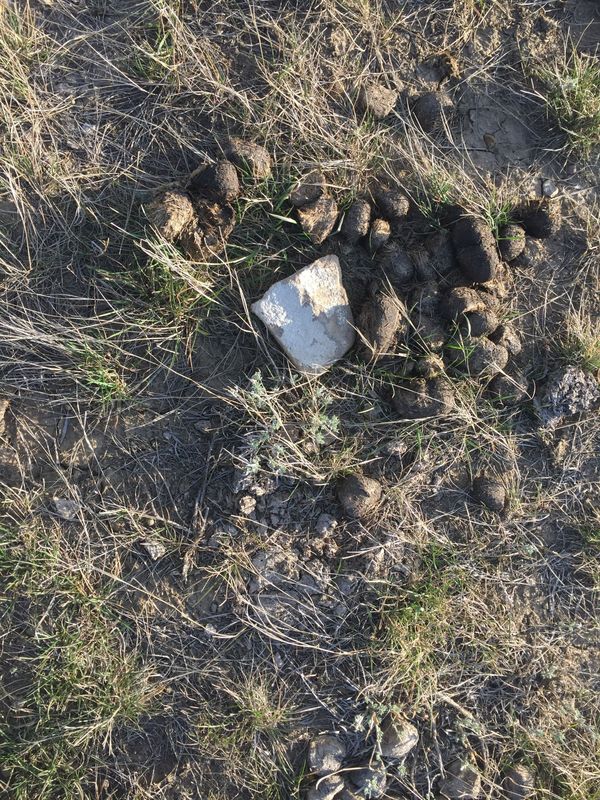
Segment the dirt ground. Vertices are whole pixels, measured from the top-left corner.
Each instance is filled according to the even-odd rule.
[[[598,609],[600,526],[600,203],[600,6],[591,0],[306,0],[5,0],[0,11],[0,798],[23,800],[234,800],[393,798],[552,798],[600,800],[600,646]],[[248,309],[271,285],[324,255],[337,254],[355,320],[367,300],[383,288],[411,310],[416,298],[461,287],[447,218],[453,208],[484,223],[497,237],[529,201],[554,213],[550,236],[527,236],[523,252],[502,268],[496,324],[513,327],[520,343],[503,372],[526,387],[515,403],[494,401],[488,375],[460,374],[444,364],[454,403],[446,415],[412,419],[398,413],[396,394],[431,353],[410,334],[381,359],[367,359],[357,346],[319,378],[300,376]],[[148,208],[165,187],[183,186],[198,165],[223,159],[231,136],[265,148],[273,167],[266,177],[239,166],[240,195],[232,201],[236,225],[221,251],[195,258],[150,225]],[[383,209],[382,187],[400,191],[410,209],[379,254],[367,238],[349,244],[339,227],[357,196]],[[306,235],[289,200],[297,179],[316,167],[340,210],[333,232],[317,245]],[[382,493],[372,511],[353,519],[340,501],[340,481],[357,474],[378,481]],[[443,275],[397,278],[398,253],[424,252],[435,239],[437,265],[445,242],[450,265]],[[343,754],[331,789],[308,758],[310,743],[321,734],[334,734]],[[412,725],[418,736],[402,759],[381,755],[390,718]],[[361,108],[361,89],[375,83],[395,92],[393,108],[380,119]],[[498,480],[504,495],[496,511],[477,498],[477,478]],[[547,412],[552,390],[567,374],[578,376],[561,395],[562,410]],[[440,105],[431,125],[419,111],[418,99],[432,93]],[[508,776],[518,766],[532,784],[512,789]]]

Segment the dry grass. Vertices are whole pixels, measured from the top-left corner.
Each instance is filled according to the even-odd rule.
[[[353,765],[376,753],[378,725],[390,708],[398,709],[419,726],[420,747],[390,775],[389,797],[433,798],[437,780],[456,753],[474,752],[486,798],[497,797],[502,770],[519,760],[535,768],[539,797],[587,800],[600,797],[599,710],[597,701],[598,419],[590,417],[565,426],[554,449],[540,440],[531,407],[499,411],[474,379],[453,379],[458,406],[439,422],[398,423],[386,400],[403,372],[405,359],[375,364],[349,360],[317,380],[299,379],[265,338],[247,309],[268,285],[312,259],[314,250],[290,218],[286,197],[297,175],[319,164],[342,209],[377,176],[405,190],[435,229],[448,203],[458,203],[497,229],[507,222],[530,177],[557,173],[568,159],[587,175],[597,143],[597,61],[568,47],[539,4],[458,1],[399,5],[376,0],[310,3],[305,10],[282,4],[147,0],[134,4],[95,0],[76,12],[67,0],[46,4],[31,1],[0,12],[0,360],[4,396],[11,401],[1,445],[2,532],[0,536],[0,789],[18,800],[101,797],[301,798],[305,786],[305,742],[318,730],[337,730],[347,742]],[[539,382],[555,363],[576,363],[598,373],[598,209],[588,192],[564,183],[564,230],[535,263],[517,268],[504,314],[522,325],[527,375]],[[215,158],[228,132],[259,141],[274,155],[274,176],[261,184],[244,175],[236,229],[221,260],[196,264],[146,230],[142,210],[156,186],[185,177],[204,158]],[[495,154],[468,137],[471,97],[487,97],[491,107],[526,109],[531,148],[510,161],[500,140]],[[385,495],[374,519],[318,532],[322,513],[338,516],[335,479],[357,468],[378,475]],[[544,105],[530,90],[531,63],[519,60],[521,43],[500,30],[519,14],[532,38],[539,18],[547,22],[547,102],[569,141],[548,139]],[[433,137],[420,131],[409,100],[426,85],[415,65],[427,67],[442,57],[456,65],[456,76],[444,84],[456,109]],[[368,76],[404,92],[394,113],[381,123],[355,114],[356,89]],[[501,520],[471,503],[470,479],[484,468],[504,475],[510,507]],[[53,497],[75,502],[73,520],[61,518]],[[164,555],[153,562],[144,541],[163,546]],[[240,504],[237,494],[256,497],[256,513]]]

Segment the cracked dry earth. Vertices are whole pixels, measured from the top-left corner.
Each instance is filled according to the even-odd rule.
[[[2,256],[0,485],[2,491],[0,681],[0,796],[22,800],[77,799],[280,800],[598,798],[600,791],[598,580],[600,453],[600,375],[597,159],[568,146],[568,135],[546,109],[541,67],[563,58],[567,45],[586,58],[596,57],[598,21],[594,2],[277,3],[53,2],[7,4],[0,43],[14,73],[0,73],[4,119],[0,213]],[[334,289],[303,287],[300,342],[269,330],[258,312],[268,292],[320,259],[337,270]],[[319,364],[296,357],[328,299],[335,310],[339,351]]]

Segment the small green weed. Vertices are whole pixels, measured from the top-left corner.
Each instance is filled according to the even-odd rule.
[[[413,586],[389,593],[380,598],[379,623],[373,650],[383,661],[387,672],[389,688],[404,690],[418,706],[421,698],[435,694],[438,674],[445,656],[444,642],[451,633],[453,615],[451,611],[452,598],[460,586],[460,579],[456,571],[448,562],[443,550],[435,546],[425,553],[423,561],[423,578]]]
[[[453,188],[451,182],[446,178],[434,174],[429,177],[422,190],[418,193],[416,201],[418,207],[422,215],[427,218],[430,223],[434,228],[439,229],[443,228],[441,220],[443,216],[444,208],[452,203],[452,196]]]
[[[542,69],[539,74],[546,87],[545,96],[549,111],[556,119],[562,130],[566,133],[571,147],[581,152],[585,157],[589,157],[600,145],[600,62],[596,56],[579,52],[576,47],[571,46],[563,61],[556,63],[552,69]]]
[[[578,365],[584,370],[593,374],[600,372],[600,337],[597,320],[581,311],[578,311],[567,316],[564,327],[564,334],[557,341],[559,352],[566,363]]]
[[[11,674],[25,673],[27,681],[14,698],[8,694],[10,712],[0,730],[0,774],[17,800],[53,800],[85,797],[85,780],[95,749],[109,741],[114,727],[124,722],[134,722],[150,707],[154,697],[147,668],[141,668],[135,653],[128,651],[119,628],[119,619],[110,601],[111,585],[97,585],[85,568],[69,563],[60,532],[26,529],[16,534],[5,531],[0,532],[0,579],[5,588],[3,625],[7,638],[18,645],[5,663]],[[26,620],[20,619],[24,602],[27,608]],[[22,632],[25,621],[29,633],[25,639]]]

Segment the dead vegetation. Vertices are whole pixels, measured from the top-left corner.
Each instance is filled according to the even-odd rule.
[[[573,365],[598,380],[600,275],[596,181],[600,93],[597,55],[578,48],[564,3],[445,1],[399,5],[378,0],[285,4],[148,0],[138,3],[16,0],[0,11],[0,359],[4,418],[0,452],[2,527],[0,535],[0,792],[20,800],[94,798],[301,798],[312,784],[306,761],[307,742],[320,731],[343,737],[349,774],[376,759],[385,716],[397,712],[417,726],[420,741],[404,762],[389,768],[385,798],[433,798],[455,759],[468,759],[481,779],[481,798],[503,798],[502,778],[515,763],[532,768],[538,797],[589,800],[600,797],[598,669],[599,424],[594,414],[567,420],[553,434],[541,429],[531,397],[557,366]],[[501,314],[521,331],[525,391],[517,405],[495,403],[484,380],[453,375],[454,407],[440,420],[398,420],[391,401],[410,364],[430,355],[426,338],[381,361],[351,357],[320,378],[300,378],[264,336],[248,308],[271,284],[321,254],[302,232],[287,197],[299,177],[316,168],[325,172],[328,192],[343,212],[371,190],[374,178],[404,192],[420,214],[415,230],[442,230],[447,209],[457,203],[501,239],[516,207],[549,180],[559,186],[562,228],[548,241],[529,240],[524,259],[511,263],[511,291]],[[272,158],[272,172],[238,162],[242,194],[232,201],[236,225],[222,251],[194,259],[146,225],[143,210],[165,184],[182,183],[201,162],[222,159],[230,135],[263,145]],[[381,500],[365,519],[344,519],[335,493],[338,479],[359,471],[381,483]],[[500,515],[474,501],[471,483],[483,472],[500,480],[507,499]],[[384,85],[389,113],[381,115],[356,101],[368,81]],[[367,248],[354,278],[374,262]],[[440,103],[415,103],[432,92]]]

